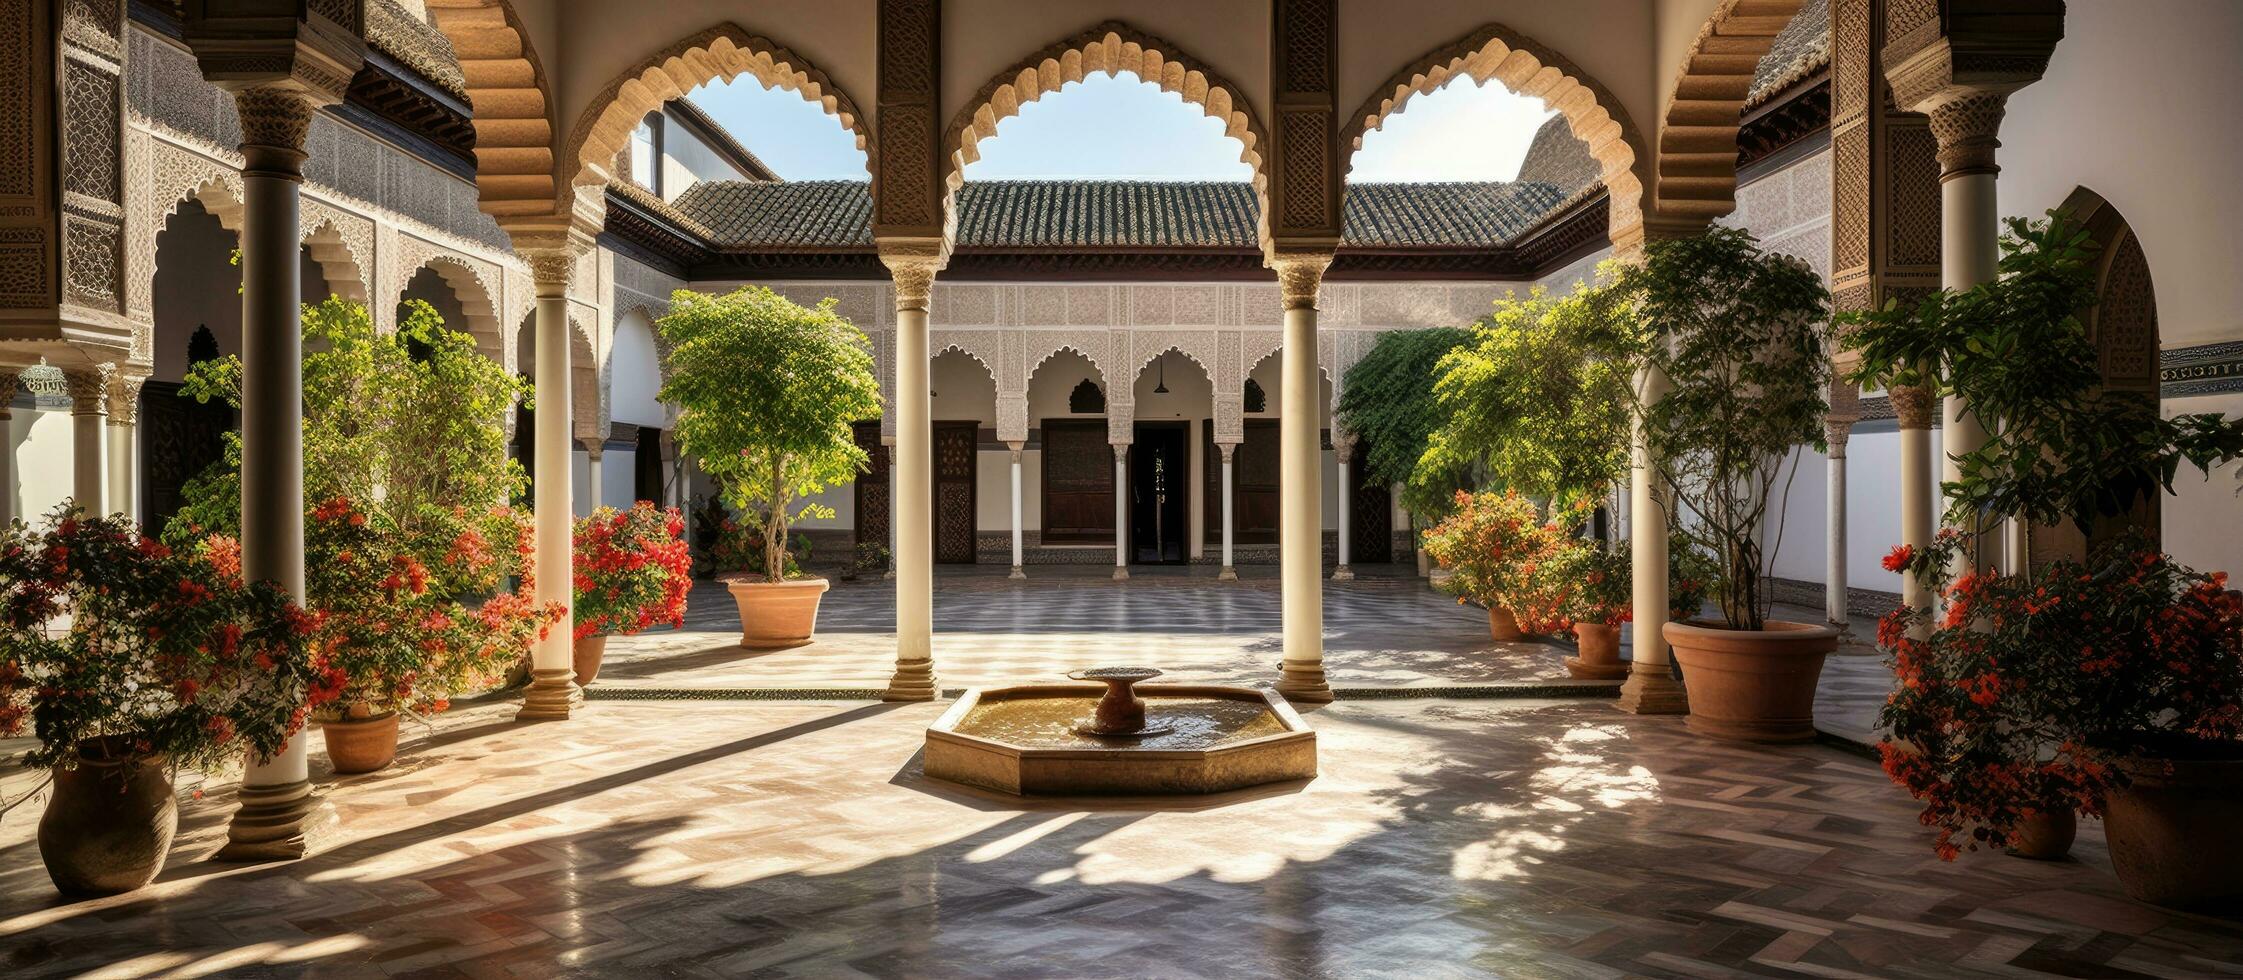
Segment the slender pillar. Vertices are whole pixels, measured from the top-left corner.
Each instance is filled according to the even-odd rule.
[[[109,483],[106,471],[108,463],[107,421],[110,380],[115,374],[114,364],[104,364],[94,368],[72,369],[65,371],[65,381],[72,399],[73,463],[72,495],[75,506],[85,515],[98,517],[110,514]]]
[[[895,299],[895,400],[896,436],[891,468],[896,596],[897,664],[883,699],[893,701],[931,701],[938,693],[932,656],[932,600],[931,419],[928,310],[931,290],[940,262],[930,257],[883,252],[882,257],[893,275]]]
[[[16,518],[17,500],[19,493],[11,431],[12,421],[12,402],[18,389],[19,375],[14,369],[0,370],[0,527]]]
[[[1023,509],[1022,486],[1022,462],[1023,442],[1009,442],[1008,446],[1010,457],[1010,504],[1012,561],[1009,579],[1025,579],[1023,564]]]
[[[1334,699],[1323,669],[1321,586],[1320,376],[1318,369],[1318,295],[1322,275],[1333,257],[1330,252],[1280,252],[1271,263],[1278,272],[1283,306],[1283,330],[1281,359],[1280,512],[1281,610],[1284,650],[1278,691],[1292,701],[1320,703]]]
[[[1849,622],[1847,568],[1847,445],[1853,423],[1834,419],[1826,422],[1827,442],[1829,449],[1827,460],[1826,567],[1826,613],[1829,623],[1843,627]]]
[[[1237,580],[1233,554],[1234,518],[1233,464],[1237,443],[1217,443],[1221,458],[1221,535],[1222,561],[1218,579],[1225,581]]]
[[[597,510],[602,504],[604,440],[588,437],[579,441],[587,453],[588,465],[587,499],[584,503],[587,513]]]
[[[526,254],[534,280],[535,385],[533,496],[536,546],[535,573],[538,602],[573,604],[573,460],[571,366],[572,339],[567,314],[567,295],[578,254],[573,246],[560,246]],[[575,681],[572,652],[573,610],[538,639],[533,647],[531,681],[516,717],[520,721],[565,721],[581,701],[581,690]]]
[[[107,391],[108,405],[107,461],[107,500],[110,510],[136,520],[140,517],[137,502],[137,455],[136,426],[140,390],[146,376],[120,373],[112,374]]]
[[[1996,135],[2005,110],[2007,93],[1958,89],[1954,96],[1928,108],[1931,131],[1939,146],[1942,238],[1942,287],[1960,293],[1995,277],[1999,258],[1999,214],[1996,196],[1998,171]],[[1960,456],[1981,449],[1989,437],[1987,428],[1960,398],[1950,395],[1942,402],[1942,483],[1961,480]],[[1973,543],[1970,565],[1999,566],[2005,541],[1993,534],[1983,534]]]
[[[1355,577],[1350,566],[1352,524],[1351,519],[1352,502],[1351,463],[1355,440],[1352,435],[1335,436],[1333,441],[1337,466],[1336,492],[1338,496],[1337,564],[1331,578],[1337,581],[1351,580]]]
[[[1115,470],[1115,567],[1112,578],[1117,581],[1124,581],[1130,577],[1128,569],[1128,515],[1129,489],[1127,464],[1130,443],[1113,443]]]
[[[896,561],[897,527],[895,515],[899,506],[899,499],[896,492],[896,442],[891,436],[883,439],[883,449],[888,455],[889,463],[886,473],[885,493],[888,497],[888,510],[889,518],[886,534],[889,551],[889,559],[883,575],[883,580],[892,581],[896,579]]]
[[[1632,542],[1632,624],[1631,669],[1621,688],[1618,705],[1622,710],[1640,714],[1686,714],[1689,705],[1681,684],[1673,677],[1669,647],[1662,630],[1669,617],[1670,598],[1667,493],[1651,454],[1639,415],[1632,436],[1629,528]],[[1659,372],[1644,369],[1636,378],[1639,401],[1646,406],[1656,404],[1672,387]]]
[[[247,580],[276,582],[301,601],[305,598],[302,448],[299,204],[305,141],[316,101],[302,89],[289,84],[244,88],[235,93],[242,132],[243,216],[239,240],[242,287],[241,538],[243,573]],[[274,757],[250,759],[239,792],[240,806],[229,824],[227,844],[214,856],[220,860],[295,859],[307,854],[334,820],[331,806],[312,792],[308,767],[308,731],[299,731]]]
[[[1901,543],[1917,551],[1928,548],[1934,535],[1935,513],[1930,431],[1934,397],[1929,390],[1918,387],[1895,387],[1889,393],[1899,424],[1900,448]],[[1902,591],[1904,605],[1927,612],[1931,607],[1933,595],[1912,575],[1903,575]]]

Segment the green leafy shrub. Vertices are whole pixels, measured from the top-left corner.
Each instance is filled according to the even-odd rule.
[[[1434,328],[1382,333],[1370,351],[1346,372],[1340,400],[1334,411],[1335,423],[1364,441],[1365,480],[1377,485],[1404,484],[1403,505],[1416,515],[1430,518],[1447,512],[1454,491],[1467,488],[1469,472],[1459,469],[1417,472],[1432,434],[1447,418],[1434,393],[1435,368],[1446,355],[1471,339],[1469,331],[1459,328]]]

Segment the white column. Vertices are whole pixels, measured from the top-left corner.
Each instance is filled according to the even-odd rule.
[[[1278,691],[1290,700],[1321,703],[1333,700],[1322,663],[1321,555],[1320,390],[1317,298],[1322,275],[1333,257],[1329,252],[1280,253],[1271,261],[1279,276],[1284,318],[1281,359],[1280,510],[1281,611],[1284,649]]]
[[[1623,710],[1641,714],[1687,713],[1687,699],[1681,684],[1673,678],[1670,649],[1662,631],[1669,618],[1670,597],[1667,496],[1638,415],[1632,436],[1629,527],[1632,541],[1632,619],[1631,668],[1621,690],[1618,706]],[[1655,405],[1672,387],[1661,373],[1645,369],[1637,374],[1638,399],[1644,406]]]
[[[146,376],[119,374],[112,375],[108,389],[107,478],[107,500],[111,511],[138,520],[136,429],[139,393]]]
[[[110,514],[108,464],[107,413],[109,401],[108,388],[115,366],[106,364],[95,368],[66,370],[65,380],[72,399],[73,454],[72,459],[72,495],[74,505],[86,516],[101,517]]]
[[[302,450],[299,201],[305,140],[315,104],[300,88],[262,85],[235,92],[244,155],[242,232],[239,237],[242,290],[241,537],[243,572],[247,580],[276,582],[301,601],[305,597]],[[220,860],[293,859],[305,855],[333,819],[332,807],[312,794],[308,766],[308,731],[299,731],[274,757],[249,760]]]
[[[1826,612],[1829,623],[1843,627],[1849,622],[1847,567],[1847,447],[1852,421],[1834,419],[1826,421],[1828,452],[1827,463],[1826,566]]]
[[[19,490],[15,470],[14,449],[11,440],[12,410],[11,405],[18,387],[19,374],[13,369],[0,370],[0,525],[5,525],[15,518]]]
[[[1221,531],[1222,563],[1218,578],[1226,581],[1237,579],[1233,556],[1234,512],[1233,463],[1237,443],[1217,443],[1221,458]]]
[[[1012,562],[1009,579],[1025,579],[1023,564],[1024,552],[1023,547],[1022,442],[1009,442],[1008,446],[1010,457],[1010,505]]]
[[[898,254],[883,250],[882,257],[893,275],[895,299],[895,446],[890,468],[894,505],[891,514],[896,591],[897,663],[884,699],[892,701],[932,700],[938,693],[932,658],[932,453],[928,313],[931,288],[940,263],[928,256]]]
[[[1337,468],[1336,491],[1338,495],[1337,564],[1331,578],[1340,581],[1352,580],[1355,576],[1350,566],[1351,537],[1352,529],[1351,516],[1352,504],[1351,463],[1355,442],[1353,436],[1336,436],[1333,440]]]
[[[1115,466],[1114,490],[1116,513],[1115,567],[1112,578],[1117,581],[1126,580],[1130,577],[1128,569],[1128,512],[1129,492],[1127,459],[1130,443],[1112,443]]]
[[[567,315],[567,295],[579,250],[572,244],[527,253],[535,288],[535,385],[533,502],[535,518],[537,599],[542,603],[573,604],[573,466],[571,340]],[[573,678],[573,611],[546,632],[533,648],[531,682],[516,718],[525,721],[566,720],[581,701],[581,691]]]
[[[1928,389],[1895,387],[1888,392],[1899,424],[1901,543],[1917,551],[1928,548],[1932,540],[1936,521],[1931,456],[1930,425],[1933,396]],[[1933,596],[1914,575],[1903,575],[1903,604],[1919,610],[1930,610]]]
[[[1942,287],[1958,293],[1990,280],[1998,273],[2000,224],[1997,197],[1997,132],[2005,110],[2006,93],[1956,89],[1950,98],[1927,111],[1941,163]],[[1960,481],[1959,456],[1981,449],[1988,439],[1988,429],[1960,398],[1950,395],[1942,402],[1942,483]],[[1988,532],[1974,542],[1966,564],[1999,567],[2004,538]]]
[[[603,504],[603,470],[604,440],[588,437],[580,440],[587,454],[587,498],[584,504],[587,513],[597,510]]]

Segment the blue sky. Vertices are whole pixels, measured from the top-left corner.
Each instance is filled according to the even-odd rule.
[[[966,170],[968,180],[1045,178],[1243,181],[1249,177],[1239,142],[1224,135],[1223,123],[1130,73],[1094,76],[1024,107],[1018,116],[1000,122],[996,137],[979,143],[982,158]],[[1506,180],[1513,178],[1535,131],[1550,115],[1539,100],[1519,97],[1493,82],[1482,86],[1462,77],[1430,95],[1416,97],[1365,139],[1350,178],[1357,181]],[[848,132],[816,105],[791,92],[768,90],[745,74],[733,83],[703,85],[690,96],[785,180],[866,179],[865,161]]]

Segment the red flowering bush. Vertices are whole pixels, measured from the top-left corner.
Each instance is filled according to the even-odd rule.
[[[1594,540],[1571,539],[1548,561],[1541,563],[1535,574],[1545,583],[1537,590],[1555,598],[1559,617],[1571,624],[1588,623],[1618,627],[1631,620],[1632,581],[1630,549],[1625,541],[1609,546]]]
[[[2232,740],[2243,733],[2243,599],[2225,589],[2226,575],[2194,573],[2131,535],[2100,551],[2087,563],[2059,559],[2032,576],[1977,572],[1950,579],[1947,571],[1969,537],[1950,528],[1924,551],[1896,547],[1885,565],[1936,588],[1946,607],[1937,614],[1902,608],[1880,620],[1878,637],[1899,682],[1881,714],[1888,733],[1880,748],[1888,774],[1926,804],[1922,820],[1938,830],[1938,853],[1950,859],[1965,849],[2006,844],[2024,818],[2054,807],[2098,814],[2106,794],[2126,778],[2116,759],[2182,738]]]
[[[307,709],[335,698],[326,662],[315,653],[316,624],[280,588],[242,581],[238,552],[221,546],[177,551],[146,537],[128,519],[73,517],[65,505],[37,531],[18,523],[0,528],[0,737],[18,735],[27,725],[40,742],[22,761],[32,767],[73,767],[81,751],[166,757],[176,764],[209,769],[245,750],[262,756],[277,752],[302,725]]]
[[[575,638],[618,633],[629,635],[658,624],[681,626],[691,585],[692,560],[682,536],[684,521],[676,508],[658,509],[650,502],[640,501],[626,511],[603,507],[577,522],[574,534],[574,594]]]
[[[1572,527],[1562,519],[1544,520],[1533,502],[1512,489],[1504,492],[1456,493],[1454,513],[1423,535],[1428,555],[1454,573],[1442,586],[1463,601],[1511,611],[1524,631],[1536,634],[1568,628],[1560,607],[1565,599],[1551,588],[1551,577],[1539,574],[1542,564],[1556,558],[1572,536]]]

